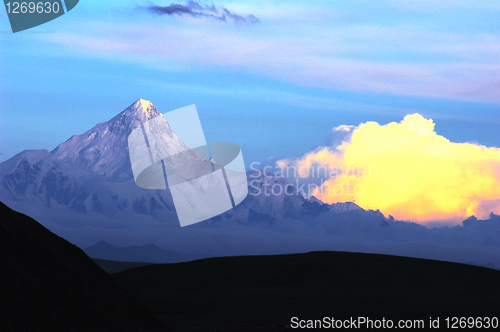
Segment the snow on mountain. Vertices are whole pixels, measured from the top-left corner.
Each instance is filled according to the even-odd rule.
[[[252,210],[257,213],[267,215],[273,219],[284,218],[291,215],[298,216],[301,211],[301,207],[305,200],[301,193],[299,192],[282,177],[277,177],[270,173],[253,171],[247,174],[249,189],[249,193],[247,199],[241,203],[240,210]]]
[[[326,204],[314,197],[305,198],[301,191],[296,188],[285,179],[268,172],[255,170],[247,173],[248,187],[248,195],[242,203],[226,213],[214,219],[221,220],[227,220],[245,224],[266,223],[270,224],[282,219],[292,219],[313,222],[321,214],[333,211],[332,213],[342,213],[350,211],[365,212],[362,208],[351,202],[331,204]]]
[[[140,126],[141,123],[152,119],[161,115],[156,108],[151,102],[139,99],[123,111],[110,120],[106,122],[98,124],[83,134],[73,136],[65,142],[56,147],[51,153],[56,159],[63,162],[107,178],[118,179],[127,179],[132,177],[132,174],[128,152],[128,146],[127,139],[132,130]]]
[[[95,180],[91,174],[83,170],[68,165],[57,160],[46,150],[26,150],[16,155],[7,161],[0,164],[0,172],[2,188],[2,199],[8,198],[19,201],[32,202],[39,202],[49,207],[54,203],[63,204],[77,210],[85,199],[82,195]],[[9,193],[12,197],[5,197]]]
[[[27,150],[0,164],[0,199],[9,201],[42,203],[46,207],[62,206],[69,210],[81,213],[98,212],[115,219],[120,213],[147,214],[158,220],[177,221],[171,195],[169,190],[150,190],[139,188],[132,177],[127,138],[130,133],[144,121],[150,121],[143,126],[151,141],[150,145],[154,155],[158,160],[168,156],[176,155],[176,165],[170,166],[180,180],[197,177],[183,171],[184,165],[199,165],[195,169],[204,174],[211,167],[209,161],[200,158],[173,133],[165,119],[150,102],[140,99],[109,121],[97,125],[82,135],[73,136],[50,153],[45,150]],[[249,173],[249,190],[252,194],[234,210],[225,215],[223,219],[234,220],[244,223],[265,220],[274,220],[282,218],[296,218],[312,216],[327,208],[322,207],[317,211],[311,211],[323,204],[309,202],[284,179],[268,174],[255,177],[253,173]],[[277,195],[270,191],[275,185],[284,190]],[[169,160],[166,164],[168,173]],[[256,190],[263,191],[256,195]]]
[[[142,189],[136,185],[132,174],[127,141],[129,134],[143,122],[155,119],[161,122],[159,127],[145,125],[145,131],[153,139],[152,150],[160,157],[189,149],[170,129],[169,125],[151,103],[140,99],[109,121],[99,124],[83,134],[72,137],[51,152],[44,150],[26,150],[0,164],[0,200],[19,211],[32,216],[56,233],[79,245],[87,246],[102,240],[121,246],[154,244],[183,254],[202,255],[263,254],[317,250],[343,250],[399,254],[412,256],[500,266],[500,219],[494,215],[488,220],[467,219],[463,225],[455,228],[431,229],[413,223],[398,221],[386,217],[378,211],[366,211],[352,202],[331,204],[326,204],[312,197],[306,199],[300,191],[283,178],[260,171],[248,172],[248,196],[238,206],[208,221],[180,229],[170,191]],[[211,162],[196,157],[189,152],[180,153],[185,160],[178,164],[180,181],[193,175],[182,173],[182,166],[194,157],[200,164],[200,172]]]
[[[363,209],[356,204],[352,202],[346,202],[344,203],[336,203],[330,204],[329,209],[331,211],[339,212],[354,211],[362,211]]]
[[[55,211],[61,208],[79,213],[87,213],[96,212],[111,217],[120,212],[125,213],[152,214],[159,210],[170,210],[170,219],[173,208],[173,204],[167,191],[151,191],[138,188],[132,179],[125,181],[111,181],[74,166],[66,164],[56,159],[47,150],[28,150],[22,152],[0,165],[0,199],[6,202],[10,201],[30,203],[40,203],[44,206]]]
[[[153,214],[164,211],[162,219],[176,220],[172,199],[168,190],[147,190],[137,187],[132,177],[127,140],[128,135],[144,121],[159,117],[160,114],[150,102],[140,99],[109,121],[97,125],[82,135],[73,136],[50,153],[45,150],[27,150],[0,164],[0,199],[4,201],[23,202],[37,202],[50,209],[60,208],[80,213],[98,212],[112,218],[121,213]],[[174,137],[169,141],[180,147],[183,143]],[[167,123],[163,135],[173,135]],[[188,149],[184,146],[177,149]]]

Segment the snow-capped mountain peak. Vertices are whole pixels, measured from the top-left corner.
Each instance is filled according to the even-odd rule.
[[[146,110],[150,107],[152,106],[154,107],[151,102],[143,99],[138,99],[134,104],[133,103],[134,107],[139,108],[139,107],[144,110]]]
[[[157,110],[155,106],[149,101],[143,99],[139,99],[122,112],[110,121],[122,119],[125,120],[129,120],[132,122],[136,122],[133,120],[137,120],[143,122],[147,121],[159,115],[160,114]]]
[[[109,121],[98,124],[83,134],[74,136],[54,149],[51,153],[55,158],[63,162],[83,169],[107,178],[122,179],[128,179],[132,177],[132,173],[129,159],[127,137],[132,131],[143,123],[152,119],[160,115],[155,106],[150,102],[143,99],[139,99]],[[170,131],[169,127],[165,130]]]
[[[127,135],[134,129],[142,123],[152,119],[160,115],[160,114],[154,105],[149,101],[143,99],[139,99],[109,121],[105,124],[113,124],[114,129],[124,125],[129,129]]]

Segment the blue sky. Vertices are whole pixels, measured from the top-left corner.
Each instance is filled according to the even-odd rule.
[[[224,8],[241,17],[255,16],[260,22],[238,23],[229,17],[224,21],[203,15],[198,17],[159,15],[147,10],[150,5],[167,6],[176,1],[102,1],[83,0],[70,12],[52,22],[12,35],[5,11],[0,9],[0,89],[2,104],[0,108],[0,162],[25,149],[52,149],[75,134],[80,134],[99,122],[107,121],[139,98],[151,100],[162,113],[196,103],[208,141],[230,141],[242,146],[246,163],[260,161],[271,155],[281,158],[295,157],[323,144],[331,129],[343,124],[356,125],[368,121],[383,123],[402,120],[405,115],[417,112],[435,121],[437,132],[455,142],[473,141],[489,146],[500,146],[500,19],[500,2],[496,1],[309,1],[213,1],[220,12]],[[201,6],[212,3],[200,1]]]

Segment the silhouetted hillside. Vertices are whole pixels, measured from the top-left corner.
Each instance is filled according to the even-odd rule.
[[[138,246],[117,247],[104,241],[101,241],[91,246],[83,249],[83,250],[89,257],[107,260],[126,262],[137,262],[160,263],[174,263],[191,260],[190,257],[184,256],[173,251],[163,249],[153,244]]]
[[[115,330],[123,331],[148,330],[160,330],[163,326],[153,315],[139,305],[112,280],[107,273],[97,266],[82,250],[50,232],[34,220],[12,210],[0,202],[0,260],[1,264],[0,281],[0,330],[5,331],[92,331]]]
[[[127,262],[110,260],[95,258],[91,258],[95,263],[105,271],[109,273],[115,273],[123,271],[131,268],[140,267],[151,264],[152,263],[142,262]]]
[[[440,316],[443,324],[445,316],[497,316],[500,311],[500,271],[468,265],[438,261],[382,255],[335,252],[313,252],[304,254],[268,256],[247,256],[212,258],[183,263],[151,265],[136,268],[113,274],[114,278],[172,327],[181,330],[199,329],[204,330],[277,327],[289,324],[292,317],[304,319],[321,319],[326,316],[336,318],[366,316],[372,319],[384,317],[395,320],[411,318],[419,318],[428,321],[430,317]]]

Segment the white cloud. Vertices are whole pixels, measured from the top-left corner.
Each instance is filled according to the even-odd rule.
[[[436,133],[433,120],[425,118],[419,114],[410,114],[398,123],[394,122],[384,125],[373,122],[362,123],[353,130],[348,139],[328,147],[319,147],[298,158],[276,161],[278,167],[301,170],[301,183],[321,183],[322,188],[311,193],[327,203],[344,202],[353,200],[364,209],[379,209],[386,215],[392,215],[398,219],[415,221],[424,224],[436,220],[458,223],[472,214],[485,219],[491,212],[500,213],[500,149],[472,143],[455,143]],[[325,178],[325,168],[330,175]],[[319,181],[317,174],[321,174],[323,178]],[[333,132],[339,133],[338,126]]]
[[[40,37],[73,52],[73,56],[87,56],[138,62],[161,69],[170,68],[190,69],[199,66],[210,68],[227,68],[307,86],[348,91],[384,93],[399,95],[443,97],[458,99],[500,102],[500,60],[497,55],[500,50],[500,35],[484,32],[450,32],[416,24],[389,26],[363,23],[351,24],[330,22],[321,15],[322,7],[302,7],[296,4],[286,11],[282,5],[245,7],[230,3],[225,5],[234,10],[253,13],[262,18],[262,24],[251,26],[230,26],[221,22],[196,20],[187,18],[183,21],[167,20],[163,17],[153,17],[146,13],[145,18],[137,17],[126,24],[122,21],[76,22],[76,30]]]

